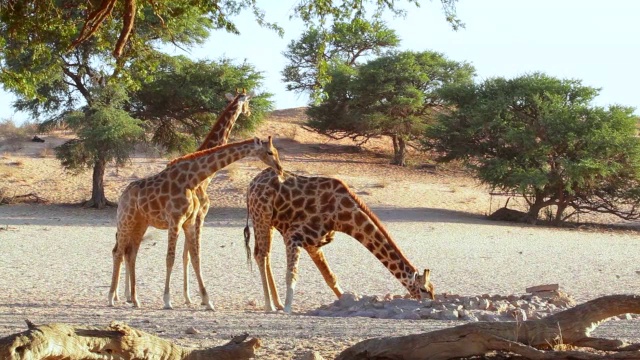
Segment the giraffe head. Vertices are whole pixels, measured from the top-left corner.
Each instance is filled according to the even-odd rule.
[[[225,96],[229,103],[237,102],[237,105],[240,110],[241,114],[242,114],[248,117],[251,113],[249,105],[249,100],[254,96],[253,92],[246,93],[246,89],[243,88],[241,92],[236,88],[236,96],[230,93],[226,93]]]
[[[283,169],[280,163],[279,157],[277,149],[273,145],[272,138],[273,137],[269,136],[267,141],[263,141],[257,137],[254,138],[254,155],[276,171],[281,178],[283,175]]]
[[[421,276],[418,272],[414,273],[414,277],[409,282],[407,287],[412,297],[418,299],[434,299],[435,297],[434,287],[430,280],[430,270],[426,268]]]

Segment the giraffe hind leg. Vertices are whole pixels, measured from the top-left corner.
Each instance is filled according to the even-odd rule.
[[[254,257],[260,272],[262,283],[264,298],[265,312],[272,312],[276,310],[274,303],[274,296],[277,297],[277,292],[271,272],[270,263],[270,255],[272,239],[272,232],[271,227],[253,219],[254,227],[254,235],[255,239],[254,250]],[[275,302],[279,303],[279,299]]]

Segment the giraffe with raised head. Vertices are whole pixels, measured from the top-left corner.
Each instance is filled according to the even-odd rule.
[[[345,183],[338,179],[325,177],[311,177],[301,176],[286,172],[283,179],[280,174],[266,168],[252,180],[249,186],[247,196],[247,225],[244,230],[248,261],[251,255],[249,247],[250,235],[248,224],[249,216],[252,221],[255,234],[254,257],[258,265],[262,281],[266,311],[283,310],[289,314],[292,309],[293,295],[298,276],[297,269],[301,249],[305,249],[321,273],[325,281],[339,299],[343,293],[334,274],[329,267],[321,247],[331,242],[336,231],[342,232],[354,238],[367,248],[403,285],[414,299],[434,298],[434,288],[430,280],[430,270],[425,270],[421,273],[407,258],[392,238],[376,215],[353,192]],[[274,228],[282,234],[285,244],[287,261],[285,306],[281,304],[271,270],[270,255],[272,239],[272,232]]]
[[[229,103],[220,115],[201,144],[196,151],[204,150],[227,144],[232,129],[238,117],[242,114],[248,117],[251,113],[249,105],[249,101],[254,93],[247,93],[245,88],[241,92],[237,90],[235,96],[229,93],[225,94]],[[210,201],[207,190],[215,174],[214,173],[202,182],[195,191],[200,206],[197,212],[195,240],[192,244],[185,243],[183,254],[183,293],[186,304],[191,304],[189,285],[189,268],[190,258],[194,258],[193,267],[197,277],[201,277],[199,264],[200,262],[200,244],[202,227],[210,207]],[[203,298],[202,305],[207,305]]]
[[[251,115],[249,102],[254,93],[248,93],[243,87],[242,91],[236,90],[236,94],[226,93],[225,98],[229,102],[217,119],[201,144],[196,151],[204,150],[227,144],[232,129],[240,114],[247,116]],[[200,248],[201,232],[203,224],[210,207],[210,200],[207,194],[207,189],[215,174],[214,173],[197,187],[195,191],[195,195],[198,199],[199,206],[196,218],[195,239],[191,247],[185,241],[183,253],[183,293],[186,304],[191,304],[189,285],[189,265],[191,257],[195,258],[193,265],[195,274],[197,278],[201,277],[200,262]],[[129,275],[125,268],[125,296],[127,301],[131,302]],[[114,300],[118,300],[117,292]],[[202,305],[209,305],[204,302],[202,297],[203,301]]]
[[[169,288],[171,273],[175,259],[176,244],[179,231],[183,229],[187,246],[192,247],[195,240],[196,220],[200,206],[198,197],[195,193],[200,184],[217,171],[236,161],[248,156],[256,156],[280,175],[282,171],[277,151],[273,146],[271,136],[266,142],[256,138],[229,144],[189,154],[171,161],[165,169],[158,174],[132,182],[125,189],[120,198],[117,211],[117,222],[116,245],[113,251],[113,273],[109,296],[109,304],[113,307],[119,279],[121,263],[124,259],[130,283],[131,299],[134,307],[140,307],[136,292],[135,261],[144,234],[149,226],[168,230],[168,249],[166,259],[166,275],[163,301],[166,309],[172,309]],[[201,297],[209,309],[213,309],[201,275],[196,273]],[[193,257],[194,264],[200,259]]]

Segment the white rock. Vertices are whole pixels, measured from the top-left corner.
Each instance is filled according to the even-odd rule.
[[[308,351],[298,357],[295,358],[298,360],[324,360],[324,359],[318,352],[314,351]]]
[[[441,312],[441,317],[446,320],[457,320],[459,319],[459,315],[457,310],[445,310]]]
[[[418,309],[418,313],[421,319],[431,319],[438,318],[438,314],[439,312],[433,308],[423,308],[419,310]]]
[[[491,301],[488,299],[483,297],[483,298],[479,303],[478,308],[484,310],[488,310],[491,306]]]
[[[357,294],[349,292],[345,292],[335,303],[336,305],[342,308],[348,308],[355,305],[358,302],[359,298]]]
[[[199,333],[199,329],[198,331],[195,327],[189,327],[191,328],[187,328],[185,331],[186,334],[197,334]]]

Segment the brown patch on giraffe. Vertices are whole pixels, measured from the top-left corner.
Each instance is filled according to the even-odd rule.
[[[292,205],[296,208],[301,208],[305,202],[305,199],[302,197],[298,197],[292,201]]]
[[[343,208],[348,209],[355,207],[355,205],[351,199],[347,197],[344,197],[340,200],[340,204]]]
[[[361,227],[367,219],[365,215],[361,212],[356,212],[354,216],[354,221],[356,225],[356,226]]]
[[[373,232],[375,228],[371,223],[367,223],[364,228],[364,231],[369,234]]]
[[[347,221],[351,220],[351,213],[347,211],[343,211],[338,213],[338,220],[343,222],[347,222]]]
[[[341,231],[347,234],[352,234],[353,232],[354,227],[350,224],[342,224],[341,227]],[[356,234],[352,235],[355,237]]]

